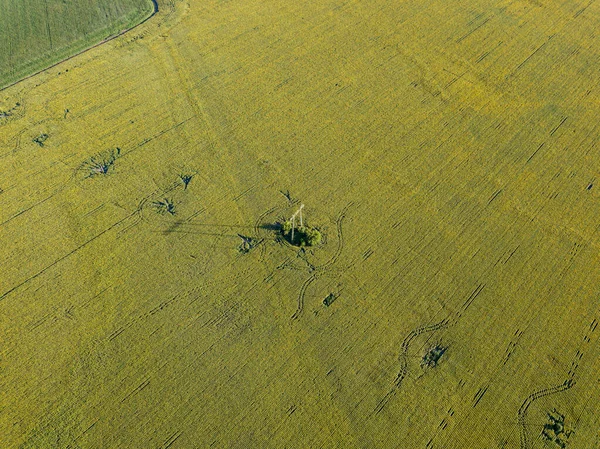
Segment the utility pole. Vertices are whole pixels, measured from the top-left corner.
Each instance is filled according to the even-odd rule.
[[[300,227],[303,227],[303,223],[302,210],[304,208],[304,204],[301,204],[298,210],[292,215],[291,219],[292,223],[291,238],[292,245],[294,241],[294,237],[295,221],[296,217],[299,213],[300,219]]]

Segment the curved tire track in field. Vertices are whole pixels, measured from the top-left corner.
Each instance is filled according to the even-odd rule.
[[[263,240],[263,242],[269,238],[268,233],[261,227],[266,217],[283,208],[283,206],[274,206],[264,212],[259,216],[255,222],[254,227],[254,235],[257,241]],[[262,243],[260,250],[259,256],[259,260],[261,263],[264,259],[266,254],[266,245]]]
[[[339,214],[336,220],[336,226],[338,241],[336,251],[328,261],[318,266],[313,266],[306,260],[309,270],[312,274],[305,280],[300,289],[298,297],[297,308],[291,318],[293,320],[297,320],[303,311],[304,307],[304,301],[307,288],[322,275],[326,274],[337,262],[343,250],[344,245],[342,224],[348,210],[354,203],[350,201],[342,210]]]
[[[584,348],[591,343],[591,335],[595,332],[598,325],[598,321],[595,317],[589,326],[588,332],[584,335],[583,340],[572,361],[570,367],[566,380],[562,384],[547,388],[544,388],[533,392],[524,400],[518,412],[518,422],[520,429],[520,449],[529,449],[530,445],[526,422],[527,414],[529,407],[537,400],[541,398],[568,390],[575,385],[575,376],[579,368],[581,360],[584,354]]]
[[[257,237],[261,237],[260,236],[262,230],[261,226],[265,218],[281,207],[279,206],[275,206],[267,210],[260,215],[255,222],[254,227],[254,231]]]
[[[310,277],[302,284],[298,298],[298,303],[297,308],[295,312],[292,316],[292,320],[298,319],[303,310],[304,306],[304,302],[305,294],[307,289],[319,276],[315,274]]]
[[[391,389],[378,404],[375,410],[375,414],[380,413],[389,401],[395,394],[397,390],[401,387],[403,381],[408,373],[408,352],[411,344],[417,337],[425,333],[434,332],[438,330],[446,328],[451,324],[449,319],[447,318],[435,324],[422,326],[413,330],[407,335],[403,341],[399,358],[400,368],[397,376]]]
[[[526,422],[527,412],[532,403],[541,398],[547,396],[565,391],[571,388],[575,383],[573,379],[573,374],[566,380],[562,384],[551,387],[538,390],[528,396],[521,406],[518,412],[518,421],[520,429],[520,449],[529,449],[530,445],[529,446],[528,433],[526,427]]]
[[[317,270],[325,270],[329,267],[334,265],[337,261],[343,250],[344,245],[342,225],[344,219],[348,210],[355,202],[350,202],[345,206],[339,214],[336,220],[336,225],[337,235],[338,239],[336,252],[334,254],[328,261],[321,265],[314,268]]]
[[[150,200],[157,201],[179,188],[183,187],[182,183],[178,181],[174,181],[166,187],[157,189],[150,193],[140,200],[137,207],[132,214],[134,218],[133,222],[128,225],[118,232],[122,234],[141,223],[151,223],[152,221],[145,212],[150,208],[153,208],[154,202]]]
[[[403,381],[408,374],[408,352],[411,345],[417,337],[423,334],[433,332],[453,326],[458,322],[464,313],[485,288],[485,284],[479,284],[471,293],[460,308],[450,317],[448,317],[437,323],[420,326],[409,332],[402,342],[399,358],[400,368],[392,387],[388,392],[378,403],[374,411],[375,414],[380,413],[385,407],[389,401],[401,387]]]

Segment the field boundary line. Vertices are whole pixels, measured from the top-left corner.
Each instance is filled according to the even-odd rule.
[[[153,12],[147,17],[137,24],[104,39],[97,43],[59,61],[43,69],[37,71],[5,86],[0,88],[0,92],[1,92],[22,82],[38,75],[58,66],[59,65],[89,51],[113,40],[139,27],[144,24],[156,15],[157,15],[159,11],[158,0],[150,0],[153,6]]]

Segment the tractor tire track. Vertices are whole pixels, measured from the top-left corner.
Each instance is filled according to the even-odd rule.
[[[339,258],[343,250],[344,246],[343,232],[342,225],[345,218],[348,210],[355,202],[351,202],[343,208],[336,220],[336,227],[338,240],[337,245],[336,251],[332,257],[328,261],[321,265],[314,267],[318,270],[325,270],[329,267],[335,264]]]
[[[295,312],[290,319],[297,320],[301,314],[304,308],[304,301],[307,288],[319,277],[315,274],[305,280],[301,287],[300,292],[298,296],[298,303],[297,308]]]
[[[485,284],[479,284],[471,293],[460,308],[455,312],[453,316],[444,319],[436,323],[420,326],[410,332],[404,339],[402,343],[399,358],[398,358],[400,366],[399,371],[390,390],[378,403],[374,410],[374,414],[379,414],[385,407],[391,398],[395,396],[396,392],[400,389],[404,380],[407,376],[409,372],[408,359],[408,353],[411,345],[417,337],[423,334],[429,333],[448,328],[455,325],[460,319],[464,313],[485,288]]]
[[[405,338],[401,346],[401,351],[399,357],[400,368],[392,387],[382,400],[380,400],[375,409],[375,414],[380,413],[401,386],[403,381],[408,374],[408,352],[411,344],[417,337],[423,334],[447,328],[451,321],[447,318],[435,324],[422,326],[411,331]]]
[[[343,233],[342,225],[348,209],[355,203],[351,202],[345,206],[339,214],[336,220],[337,239],[338,237],[337,247],[335,252],[330,259],[321,265],[315,266],[310,263],[306,258],[302,259],[306,263],[311,274],[304,282],[301,287],[298,297],[297,308],[291,318],[293,320],[297,320],[300,316],[304,308],[305,296],[307,288],[316,280],[321,276],[327,274],[328,271],[332,269],[337,262],[343,250],[344,246]]]
[[[523,402],[518,411],[518,422],[520,429],[520,449],[530,449],[530,443],[526,420],[529,407],[536,401],[544,397],[566,391],[575,385],[575,377],[579,368],[582,359],[584,355],[584,348],[591,343],[591,335],[595,332],[598,325],[598,321],[595,317],[589,326],[588,332],[584,335],[583,340],[575,354],[570,365],[567,377],[562,384],[537,390],[530,394]]]
[[[561,384],[551,387],[538,390],[528,396],[521,406],[518,412],[518,421],[520,428],[520,449],[529,449],[530,445],[529,444],[526,420],[527,412],[532,403],[541,398],[547,396],[565,391],[571,388],[575,383],[573,380],[573,376],[571,376]]]

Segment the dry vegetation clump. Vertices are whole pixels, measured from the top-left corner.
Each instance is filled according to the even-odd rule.
[[[323,301],[323,304],[327,307],[329,307],[337,298],[339,296],[333,293],[329,293],[325,298]]]
[[[440,345],[435,345],[428,350],[422,358],[421,366],[425,368],[434,368],[439,362],[439,361],[448,348]]]
[[[244,253],[244,254],[249,252],[257,246],[261,241],[254,238],[238,234],[238,238],[239,236],[242,240],[242,242],[239,246],[238,249],[240,253]]]
[[[116,160],[120,155],[121,150],[118,147],[114,149],[102,152],[92,157],[82,165],[81,169],[85,171],[87,175],[86,177],[92,177],[100,175],[106,175],[113,166]]]
[[[562,449],[566,449],[567,445],[568,439],[573,432],[573,430],[567,429],[565,425],[565,416],[561,414],[555,409],[547,414],[548,420],[542,431],[542,435],[545,440],[553,443]]]
[[[179,177],[182,182],[184,186],[184,190],[186,190],[193,177],[193,175],[189,174],[180,174]]]
[[[16,102],[14,107],[11,108],[7,110],[0,110],[0,119],[10,117],[14,115],[14,111],[20,106],[20,102]]]
[[[45,147],[44,146],[45,141],[49,138],[49,135],[45,133],[43,133],[33,139],[32,141],[41,147]]]
[[[161,200],[159,200],[152,203],[157,213],[162,215],[166,214],[175,215],[176,211],[175,205],[174,201],[170,198],[164,198]]]

